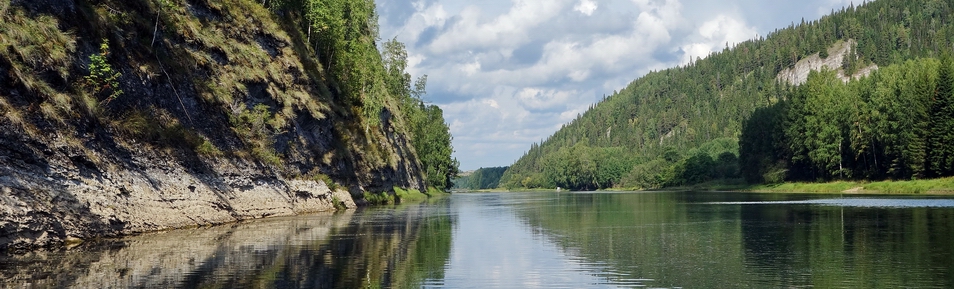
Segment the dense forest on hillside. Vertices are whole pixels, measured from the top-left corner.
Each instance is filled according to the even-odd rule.
[[[696,183],[718,178],[739,177],[739,139],[745,122],[755,111],[784,102],[800,89],[777,77],[782,71],[795,66],[799,61],[809,57],[828,58],[832,47],[846,44],[848,48],[840,67],[832,68],[847,76],[873,65],[884,66],[899,65],[911,59],[937,57],[950,48],[954,38],[953,13],[954,2],[945,0],[916,1],[880,0],[844,8],[816,21],[801,21],[764,37],[743,42],[683,66],[650,73],[632,82],[624,89],[606,97],[541,143],[532,145],[528,152],[514,163],[501,179],[501,186],[508,188],[554,187],[559,186],[578,189],[595,189],[613,187],[650,188]],[[906,177],[909,173],[837,173],[838,178],[867,178]],[[804,179],[804,174],[813,174],[820,179],[820,169],[793,173],[792,178]],[[823,176],[834,177],[830,171]]]
[[[454,180],[454,189],[478,190],[489,189],[493,189],[498,187],[500,178],[509,167],[489,167],[487,168],[481,168],[472,172],[468,175],[462,175]]]

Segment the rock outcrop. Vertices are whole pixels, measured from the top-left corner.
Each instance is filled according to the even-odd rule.
[[[152,231],[219,224],[251,219],[335,210],[336,206],[355,207],[351,194],[342,189],[332,190],[322,181],[287,179],[258,164],[237,160],[214,159],[209,161],[205,172],[196,172],[196,168],[177,163],[176,158],[159,152],[136,152],[114,162],[96,165],[85,155],[71,155],[68,146],[46,145],[18,139],[16,134],[3,133],[0,141],[0,181],[0,249],[17,250],[61,244],[65,241],[132,234]]]
[[[869,75],[873,71],[878,69],[877,64],[872,64],[866,67],[860,69],[850,76],[846,75],[842,67],[845,57],[849,57],[851,48],[856,47],[856,43],[853,39],[846,41],[840,41],[828,49],[828,58],[822,58],[819,53],[814,54],[800,60],[793,67],[782,70],[777,77],[777,81],[786,82],[793,85],[799,85],[806,82],[811,71],[819,71],[823,69],[836,70],[839,78],[847,83],[851,79],[855,79]]]

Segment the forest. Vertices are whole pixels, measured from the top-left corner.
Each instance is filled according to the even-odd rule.
[[[880,0],[849,6],[816,20],[795,22],[766,36],[736,44],[686,65],[649,73],[601,100],[548,138],[534,145],[504,173],[499,186],[506,188],[547,188],[562,187],[576,189],[633,188],[647,189],[692,184],[718,179],[745,179],[752,182],[798,180],[871,179],[926,177],[946,175],[932,164],[948,157],[937,153],[946,133],[928,131],[944,121],[945,117],[927,117],[933,114],[950,116],[942,101],[935,101],[931,87],[945,88],[938,82],[940,71],[917,70],[924,75],[915,75],[913,65],[939,67],[938,60],[954,44],[953,2],[945,0],[916,1]],[[786,81],[784,73],[806,58],[825,59],[842,56],[840,64],[826,72],[814,73],[805,85]],[[868,112],[865,126],[857,125],[850,130],[814,124],[827,123],[846,125],[848,111]],[[785,148],[785,134],[768,127],[774,124],[801,134],[810,128],[815,135]],[[832,83],[847,79],[879,67],[883,70],[839,87]],[[896,82],[898,75],[923,81],[920,85]],[[835,110],[833,103],[852,106],[852,110]],[[913,109],[918,115],[891,120]],[[839,98],[836,94],[854,97],[857,101]],[[814,113],[816,108],[825,108],[824,112]],[[861,121],[862,114],[850,119]],[[873,136],[886,133],[880,140]]]

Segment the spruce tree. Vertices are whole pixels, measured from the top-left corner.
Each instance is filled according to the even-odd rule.
[[[931,111],[931,126],[927,141],[928,145],[927,151],[928,157],[928,170],[932,176],[946,176],[954,173],[954,107],[952,107],[952,95],[954,95],[954,67],[952,67],[952,58],[949,52],[945,52],[942,57],[938,75],[938,84]]]

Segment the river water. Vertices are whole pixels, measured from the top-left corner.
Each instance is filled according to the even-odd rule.
[[[642,288],[954,288],[954,199],[938,197],[893,197],[877,196],[678,192],[596,193],[489,193],[459,194],[423,203],[336,213],[269,219],[215,227],[169,231],[119,239],[92,241],[71,248],[0,257],[0,287],[9,288]]]

